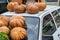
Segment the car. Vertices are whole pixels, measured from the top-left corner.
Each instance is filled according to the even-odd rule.
[[[60,6],[56,6],[48,5],[44,11],[41,11],[36,14],[29,14],[27,13],[17,14],[14,12],[6,12],[0,15],[5,15],[9,17],[10,16],[15,15],[24,16],[26,20],[27,28],[30,30],[27,30],[28,40],[60,40],[60,30],[59,32],[60,28],[59,25],[60,27]]]

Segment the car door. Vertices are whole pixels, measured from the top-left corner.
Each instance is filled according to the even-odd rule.
[[[46,38],[44,37],[46,34],[48,36],[50,35],[52,37],[53,34],[54,34],[54,32],[56,31],[56,27],[54,22],[52,16],[49,14],[48,15],[44,16],[44,18],[43,18],[43,29],[42,29],[42,34],[43,36],[42,36],[42,40],[51,40],[50,38]],[[53,40],[53,39],[52,40]]]
[[[57,27],[57,29],[55,33],[53,34],[54,40],[60,40],[60,15],[58,11],[56,10],[52,12],[52,15],[56,23]]]

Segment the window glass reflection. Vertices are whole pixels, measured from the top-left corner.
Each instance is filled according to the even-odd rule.
[[[46,16],[45,16],[43,20],[43,33],[42,31],[43,35],[51,35],[55,32],[56,28],[56,27],[52,18],[50,14]]]
[[[60,13],[57,11],[53,11],[52,14],[54,18],[57,25],[58,28],[60,25]],[[55,15],[54,16],[54,14],[55,14]]]
[[[39,34],[40,21],[40,18],[36,17],[25,17],[27,26],[27,30],[28,40],[38,40]]]

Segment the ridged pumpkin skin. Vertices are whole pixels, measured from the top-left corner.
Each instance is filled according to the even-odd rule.
[[[38,10],[42,11],[46,8],[46,4],[43,2],[37,2],[33,5],[35,5],[40,9]]]
[[[22,27],[25,23],[25,18],[23,16],[19,16],[15,15],[11,17],[10,20],[10,24],[9,22],[10,26],[15,27]]]
[[[14,19],[10,21],[10,26],[14,27],[12,28],[17,27],[22,27],[24,25],[24,21],[21,19]]]
[[[24,39],[27,35],[27,33],[25,29],[20,27],[16,27],[12,29],[10,34],[12,39],[15,40],[19,40]]]
[[[6,26],[4,22],[1,20],[0,21],[0,28],[2,26]]]
[[[8,17],[4,16],[0,16],[0,20],[4,22],[7,27],[10,19]]]
[[[11,17],[10,20],[15,19],[23,19],[21,20],[25,21],[25,19],[23,16],[19,16],[15,15]]]
[[[1,27],[0,28],[0,32],[5,32],[3,33],[9,34],[10,30],[8,27],[4,26],[3,26]]]
[[[10,2],[9,4],[8,2],[7,9],[7,10],[13,12],[14,11],[14,7],[19,4],[16,2]]]
[[[27,5],[23,4],[20,4],[24,7],[25,7],[26,10]]]
[[[37,6],[33,5],[28,5],[26,9],[28,13],[32,14],[36,14],[39,10]]]
[[[25,7],[22,5],[18,5],[14,7],[14,11],[17,13],[21,13],[25,12]]]

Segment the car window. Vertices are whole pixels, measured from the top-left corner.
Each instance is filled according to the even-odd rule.
[[[58,28],[60,25],[60,13],[57,11],[60,11],[60,10],[56,11],[53,11],[52,14],[54,18],[57,25]],[[55,14],[55,15],[54,16],[54,14]]]
[[[51,35],[55,32],[56,28],[56,27],[52,18],[50,14],[46,15],[43,19],[43,27],[42,31],[43,35]]]
[[[60,8],[56,11],[60,12]]]

